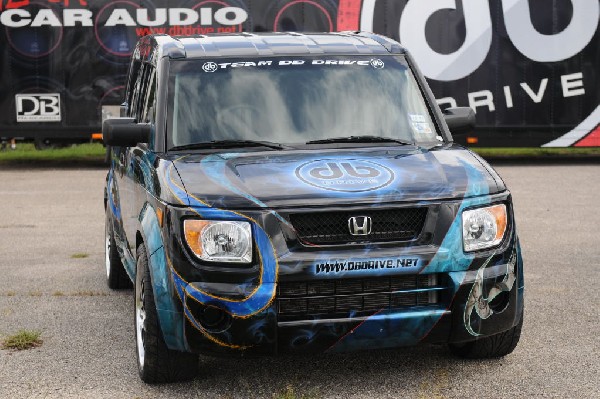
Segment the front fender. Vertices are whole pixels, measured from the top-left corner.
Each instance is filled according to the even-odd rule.
[[[151,277],[156,308],[163,337],[169,349],[181,351],[188,351],[183,334],[183,314],[175,299],[177,295],[174,284],[171,278],[159,222],[155,208],[150,203],[146,203],[139,216],[140,224],[140,232],[148,254],[148,264]]]

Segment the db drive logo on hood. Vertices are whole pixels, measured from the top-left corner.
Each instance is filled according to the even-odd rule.
[[[378,190],[391,184],[395,177],[393,171],[389,168],[375,162],[366,160],[317,160],[305,163],[296,168],[295,174],[301,181],[314,187],[330,191],[343,192],[362,192]]]

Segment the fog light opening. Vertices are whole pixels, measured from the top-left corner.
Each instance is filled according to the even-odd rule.
[[[221,309],[213,306],[205,306],[199,312],[197,316],[197,320],[203,328],[209,332],[216,333],[221,332],[227,329],[231,323],[231,319],[230,315]]]
[[[489,306],[493,311],[493,312],[497,314],[501,313],[508,307],[510,296],[510,292],[506,291],[499,293],[489,304]]]

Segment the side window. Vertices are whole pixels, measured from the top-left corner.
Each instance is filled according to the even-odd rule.
[[[135,90],[134,92],[135,85],[139,78],[140,72],[141,63],[139,60],[133,59],[130,66],[128,76],[125,101],[128,109],[127,113],[127,117],[131,115],[132,104],[132,100]]]
[[[133,118],[139,123],[145,123],[153,121],[154,98],[155,74],[154,69],[150,64],[142,63],[138,71],[136,79],[130,94],[129,103],[129,117]]]
[[[139,114],[139,101],[142,88],[144,71],[144,65],[142,65],[138,72],[136,81],[133,86],[131,97],[129,103],[129,116],[137,119]]]
[[[134,118],[139,122],[144,122],[146,117],[147,111],[146,105],[147,105],[149,87],[151,87],[151,80],[154,68],[150,65],[144,63],[140,69],[138,77],[134,86],[131,102],[131,111],[130,116]]]
[[[155,123],[156,102],[156,84],[157,86],[156,77],[156,72],[155,68],[148,65],[148,71],[147,86],[146,95],[143,101],[143,110],[141,115],[140,120],[145,123]]]

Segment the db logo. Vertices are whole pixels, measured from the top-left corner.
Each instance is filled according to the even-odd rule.
[[[214,62],[205,62],[202,67],[202,69],[206,72],[214,72],[218,69],[218,65]]]
[[[295,174],[301,181],[312,186],[331,191],[344,192],[363,192],[377,190],[387,186],[394,180],[394,174],[392,170],[382,165],[372,161],[362,160],[318,160],[308,162],[301,165],[296,169]]]
[[[16,94],[16,110],[17,122],[54,122],[61,121],[60,102],[60,94]]]
[[[380,69],[384,68],[384,62],[380,59],[371,59],[370,64],[376,69]]]

